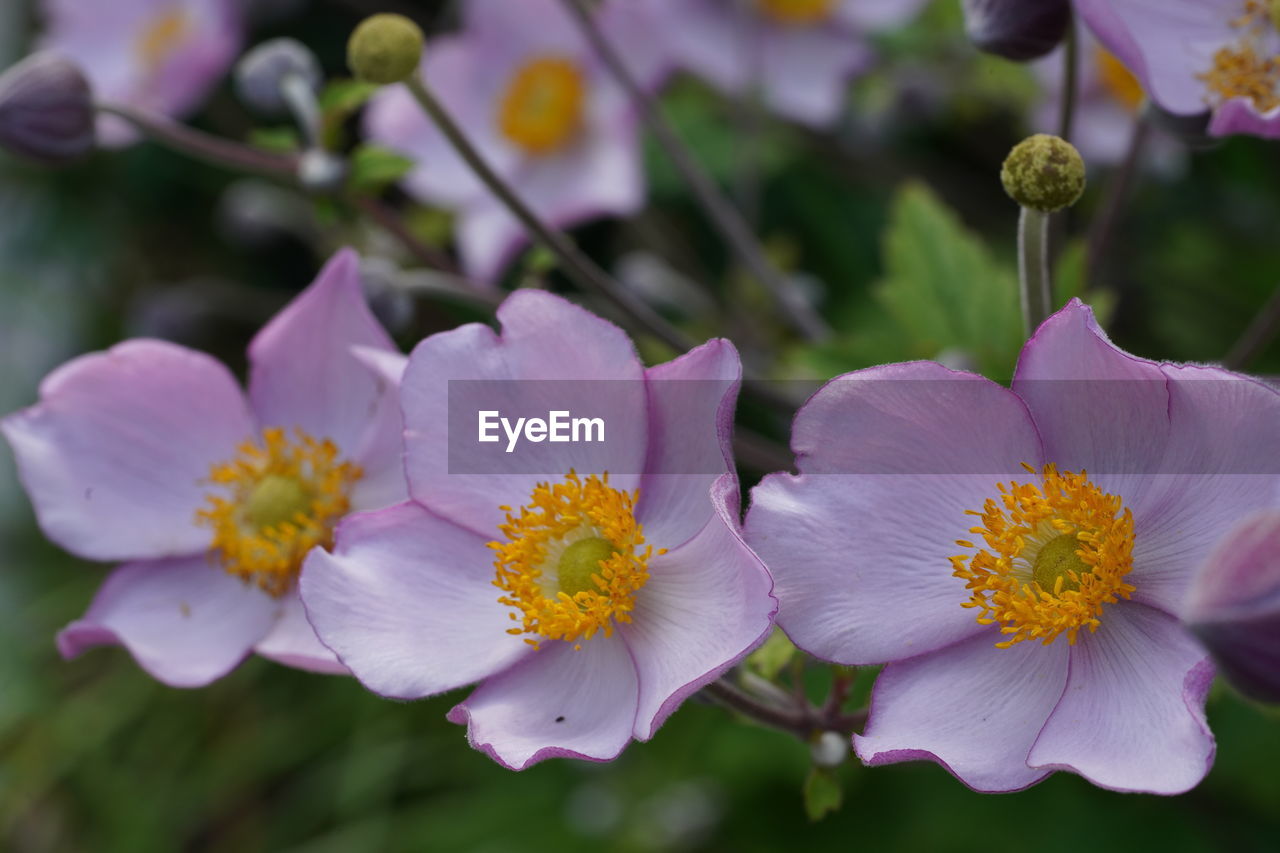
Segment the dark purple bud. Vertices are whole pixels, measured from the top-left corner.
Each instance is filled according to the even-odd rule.
[[[1260,701],[1280,703],[1280,510],[1272,510],[1252,517],[1230,532],[1217,547],[1194,581],[1185,607],[1184,620],[1210,651],[1228,681],[1244,694]]]
[[[0,148],[45,164],[58,165],[74,161],[86,155],[93,149],[95,141],[95,113],[90,86],[78,66],[54,54],[43,52],[28,57],[0,75]]]
[[[1039,58],[1049,53],[1063,41],[1072,17],[1070,0],[962,0],[967,32],[970,39],[980,50],[1017,61],[1027,61]]]

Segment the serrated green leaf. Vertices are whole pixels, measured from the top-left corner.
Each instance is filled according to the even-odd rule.
[[[349,187],[357,192],[375,194],[381,191],[401,178],[414,168],[415,161],[389,149],[366,143],[352,151]]]
[[[776,628],[762,646],[752,653],[746,660],[746,665],[766,679],[773,681],[793,658],[797,652],[796,648],[781,630]]]
[[[829,768],[812,767],[803,787],[804,807],[809,820],[815,822],[820,820],[841,807],[843,798],[842,788],[836,770]]]

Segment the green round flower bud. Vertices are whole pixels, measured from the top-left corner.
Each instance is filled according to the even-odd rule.
[[[412,21],[400,14],[375,14],[361,22],[353,32],[348,43],[348,65],[358,79],[367,82],[386,85],[401,82],[416,72],[423,52],[424,38],[422,30]]]
[[[1032,136],[1015,146],[1003,164],[1001,179],[1007,194],[1024,207],[1043,212],[1054,212],[1070,206],[1080,198],[1086,185],[1086,173],[1084,161],[1074,146],[1059,137],[1045,134]]]

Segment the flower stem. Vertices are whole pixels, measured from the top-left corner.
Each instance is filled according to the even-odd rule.
[[[1251,362],[1263,352],[1270,343],[1280,336],[1280,287],[1278,287],[1269,300],[1223,360],[1224,366],[1239,370],[1247,369]]]
[[[203,132],[161,116],[125,105],[99,102],[96,107],[99,112],[115,116],[128,122],[149,138],[183,154],[210,164],[238,171],[245,171],[294,181],[296,174],[296,158],[273,154]]]
[[[1063,84],[1058,121],[1058,136],[1070,142],[1079,90],[1079,40],[1074,12],[1069,12],[1070,18],[1064,40],[1063,63]]]
[[[1086,259],[1086,284],[1096,287],[1106,254],[1117,226],[1132,183],[1151,132],[1151,125],[1145,109],[1141,109],[1135,119],[1125,157],[1110,179],[1098,214],[1088,236]]]
[[[583,252],[561,231],[543,222],[496,172],[470,142],[445,108],[417,75],[412,75],[403,82],[418,103],[476,175],[522,224],[529,233],[559,258],[566,272],[584,290],[596,292],[612,302],[642,328],[675,350],[682,352],[692,348],[692,342],[651,308],[611,277]]]
[[[1018,230],[1018,246],[1022,312],[1026,333],[1029,338],[1052,311],[1051,275],[1049,269],[1049,226],[1051,214],[1023,206],[1020,216]]]
[[[866,709],[844,714],[839,710],[846,692],[829,698],[821,709],[813,707],[806,699],[795,699],[792,704],[783,704],[785,693],[768,700],[736,684],[729,675],[704,686],[703,691],[718,703],[760,724],[789,733],[806,742],[821,732],[834,731],[847,735],[862,729],[867,719]]]
[[[596,23],[592,12],[583,0],[563,0],[566,8],[579,24],[585,36],[640,110],[655,138],[691,190],[693,195],[712,223],[747,268],[768,290],[782,313],[795,328],[811,340],[822,340],[830,335],[830,328],[769,260],[741,214],[701,166],[653,99],[630,71],[625,62]]]

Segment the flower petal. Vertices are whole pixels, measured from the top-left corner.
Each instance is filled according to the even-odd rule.
[[[1140,525],[1146,506],[1157,501],[1165,489],[1159,478],[1170,437],[1169,398],[1165,375],[1156,363],[1127,354],[1112,344],[1098,325],[1091,310],[1075,298],[1068,305],[1045,321],[1022,351],[1012,386],[1029,407],[1044,443],[1045,460],[1063,470],[1087,471],[1092,481],[1106,492],[1120,496]]]
[[[289,667],[316,672],[334,674],[349,674],[347,668],[340,663],[335,654],[321,643],[307,620],[302,602],[295,589],[277,602],[276,622],[267,635],[255,646],[254,652]]]
[[[1252,101],[1242,98],[1234,98],[1225,102],[1214,111],[1209,126],[1208,131],[1211,136],[1227,136],[1237,134],[1243,134],[1272,139],[1280,138],[1280,106],[1261,113]]]
[[[847,25],[860,31],[872,31],[889,29],[904,26],[917,16],[929,0],[839,0],[835,12],[839,19]]]
[[[358,257],[354,251],[342,250],[329,261],[313,283],[257,334],[249,349],[250,363],[249,397],[263,427],[302,428],[315,437],[332,439],[346,458],[353,458],[365,444],[367,432],[381,428],[380,418],[396,414],[379,407],[389,388],[352,354],[352,347],[360,345],[393,352],[395,347],[366,304],[360,281]]]
[[[973,525],[967,511],[979,510],[1002,482],[1041,460],[1039,440],[1024,406],[1014,395],[992,382],[930,363],[913,363],[862,370],[831,381],[797,413],[792,440],[800,475],[774,474],[756,487],[746,523],[746,539],[772,572],[780,605],[779,624],[799,647],[818,657],[846,664],[871,664],[911,657],[946,646],[981,630],[972,611],[961,606],[968,598],[964,581],[953,576],[950,557],[961,552],[955,541]]]
[[[253,434],[252,418],[234,378],[220,363],[200,353],[160,341],[136,340],[70,361],[43,380],[39,404],[0,421],[0,429],[12,446],[23,481],[45,534],[65,549],[90,560],[122,560],[177,556],[204,550],[210,541],[210,531],[195,524],[196,511],[204,504],[211,465],[232,458],[238,445]]]
[[[726,473],[733,473],[732,438],[734,409],[741,376],[741,364],[735,347],[727,340],[715,339],[669,362],[645,370],[649,402],[649,446],[637,515],[648,541],[659,547],[674,548],[701,530],[717,511],[708,497],[708,490]]]
[[[434,516],[412,502],[369,513],[349,517],[339,526],[332,554],[316,548],[308,557],[299,584],[308,619],[319,637],[368,689],[390,698],[415,699],[463,686],[500,671],[531,651],[531,647],[506,630],[513,625],[507,608],[498,603],[498,592],[493,586],[493,558],[484,538]]]
[[[848,92],[848,77],[868,67],[874,56],[868,45],[844,32],[831,28],[781,27],[769,32],[761,39],[762,55],[761,60],[763,93],[767,104],[780,115],[815,126],[829,125],[839,118]]]
[[[1280,487],[1280,458],[1274,440],[1280,428],[1280,393],[1257,380],[1213,367],[1166,365],[1161,369],[1168,378],[1169,439],[1159,475],[1146,493],[1150,496],[1135,514],[1134,568],[1129,579],[1137,586],[1132,598],[1177,616],[1192,578],[1208,557],[1211,549],[1237,521],[1259,509],[1276,506]]]
[[[1023,642],[1006,649],[995,647],[1001,636],[992,628],[943,650],[885,667],[875,683],[870,716],[864,734],[854,736],[855,751],[868,766],[922,759],[936,761],[966,785],[983,793],[1021,790],[1045,778],[1049,771],[1027,767],[1027,754],[1062,694],[1068,675],[1068,644],[1059,641],[1047,646],[1034,642]]]
[[[485,681],[464,701],[449,712],[449,721],[467,725],[469,742],[509,769],[522,770],[547,758],[565,757],[604,761],[613,760],[629,742],[636,716],[638,690],[636,671],[622,638],[597,635],[576,649],[570,642],[545,642],[535,654],[506,671]]]
[[[364,474],[352,490],[351,501],[354,511],[365,511],[383,508],[409,499],[403,461],[403,420],[399,399],[399,387],[409,359],[400,352],[357,346],[352,351],[355,358],[373,373],[374,379],[380,388],[378,409],[366,433],[363,444],[355,454]]]
[[[500,507],[525,504],[537,483],[562,477],[572,469],[585,476],[609,472],[611,486],[628,492],[639,485],[647,441],[646,392],[641,365],[628,337],[616,326],[558,297],[541,291],[519,290],[498,308],[501,336],[477,323],[432,336],[418,345],[411,356],[401,393],[405,417],[406,468],[412,497],[436,513],[489,538],[506,516]],[[521,443],[513,453],[503,453],[506,443],[478,444],[476,427],[478,411],[496,409],[511,417],[561,410],[605,419],[605,442]]]
[[[726,473],[710,489],[715,513],[700,533],[679,548],[649,560],[649,580],[637,594],[631,622],[618,627],[632,654],[639,680],[639,706],[635,723],[635,737],[647,741],[684,699],[728,670],[769,636],[777,604],[770,592],[772,583],[763,565],[744,543],[737,528],[738,494],[735,477]]]
[[[57,644],[62,655],[69,659],[96,645],[117,644],[126,647],[141,667],[158,680],[173,687],[201,687],[223,676],[235,668],[274,624],[278,603],[263,591],[213,566],[205,555],[131,563],[116,569],[103,584],[86,614],[60,631]]]
[[[1181,794],[1198,784],[1211,767],[1216,747],[1204,717],[1204,700],[1214,674],[1203,650],[1173,617],[1139,604],[1124,603],[1108,608],[1096,633],[1082,634],[1071,652],[1067,688],[1027,758],[1033,768],[1073,770],[1103,788],[1164,794]]]

